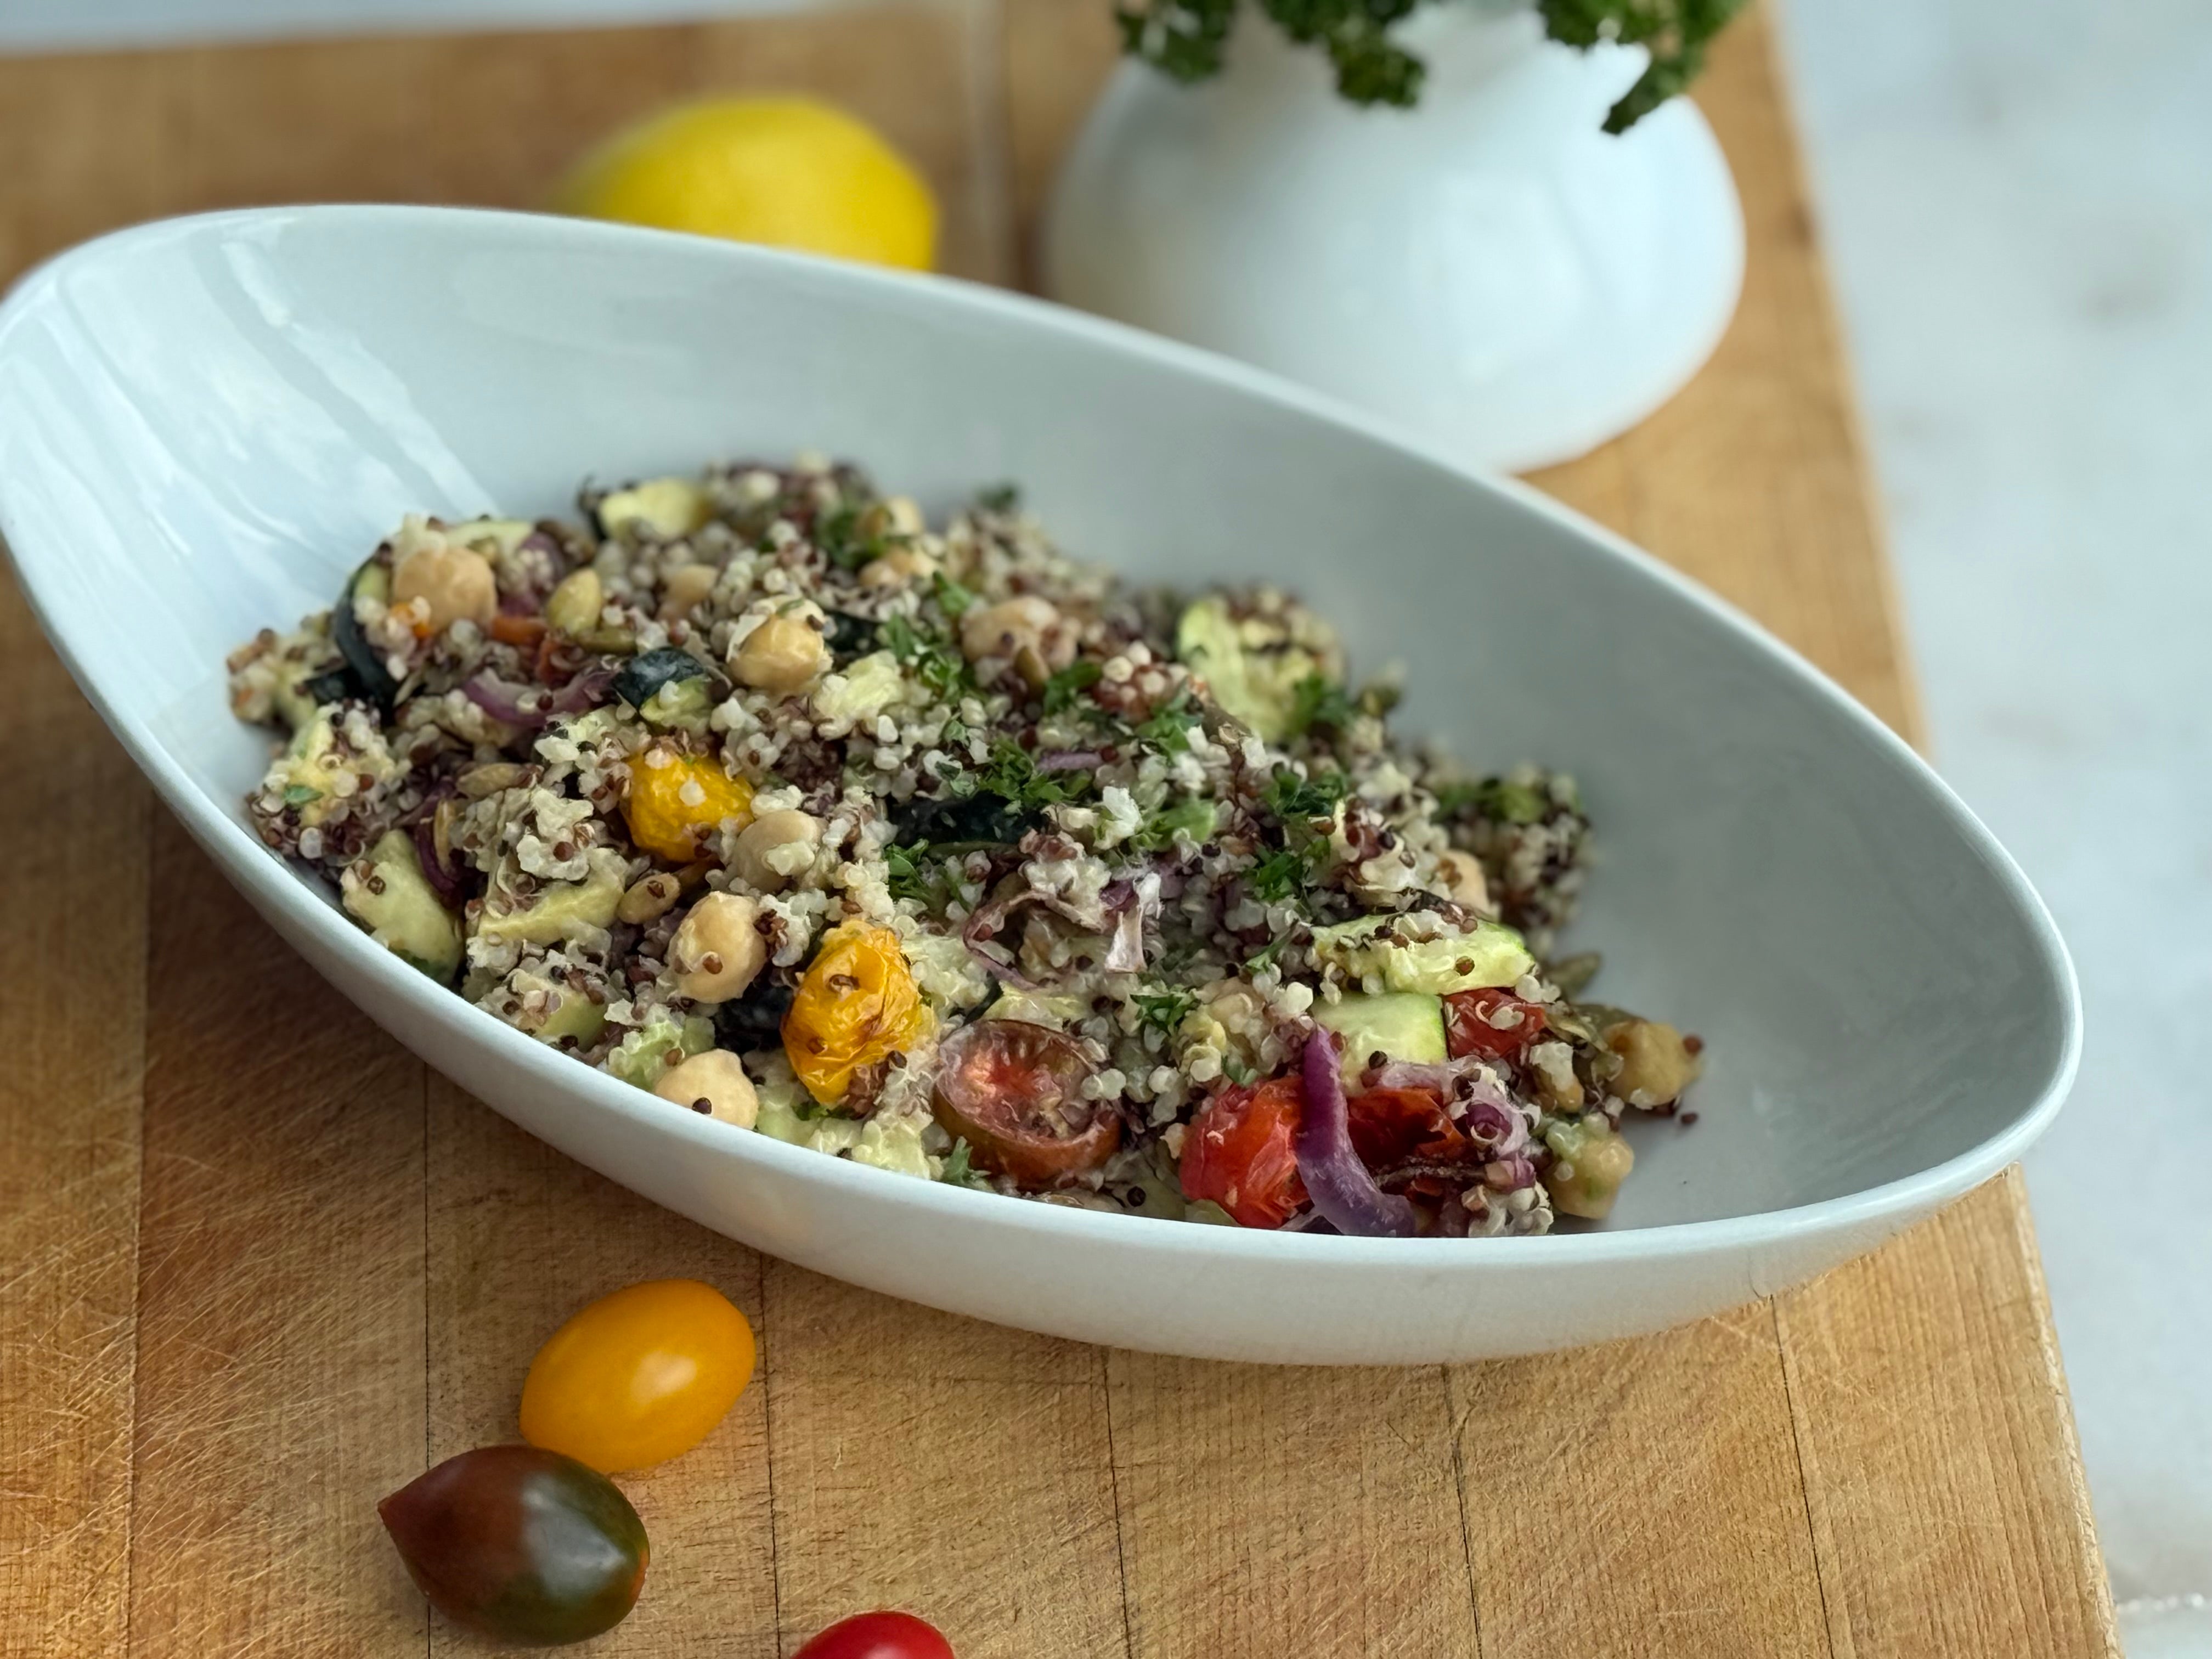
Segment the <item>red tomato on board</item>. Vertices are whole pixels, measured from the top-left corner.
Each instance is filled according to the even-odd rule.
[[[1475,1055],[1517,1062],[1546,1030],[1546,1012],[1540,1004],[1516,998],[1501,989],[1487,988],[1450,994],[1443,998],[1448,1052],[1454,1060]],[[1516,1016],[1501,1026],[1492,1021],[1502,1018],[1501,1008]]]
[[[912,1614],[894,1611],[878,1611],[849,1617],[824,1629],[804,1645],[793,1659],[955,1659],[953,1650],[944,1636],[927,1622]]]
[[[1303,1109],[1302,1085],[1294,1076],[1273,1079],[1254,1088],[1234,1085],[1218,1092],[1191,1126],[1185,1139],[1179,1170],[1181,1185],[1187,1200],[1215,1201],[1243,1226],[1279,1228],[1308,1201],[1296,1164],[1295,1141]]]

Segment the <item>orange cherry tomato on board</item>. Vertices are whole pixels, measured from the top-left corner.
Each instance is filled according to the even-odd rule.
[[[903,1612],[886,1611],[860,1614],[837,1622],[818,1633],[800,1649],[793,1659],[955,1659],[953,1650],[945,1637],[926,1621]]]
[[[539,1350],[524,1385],[520,1410],[522,1435],[532,1444],[565,1454],[603,1473],[641,1468],[672,1458],[698,1444],[730,1409],[750,1380],[756,1361],[755,1335],[743,1314],[719,1292],[697,1280],[668,1279],[637,1284],[595,1301],[574,1314]]]
[[[1309,1200],[1296,1162],[1295,1140],[1303,1110],[1303,1090],[1297,1077],[1273,1078],[1254,1089],[1235,1085],[1217,1093],[1188,1131],[1178,1171],[1186,1199],[1218,1202],[1241,1226],[1279,1228]]]
[[[796,1076],[817,1102],[830,1106],[842,1103],[855,1072],[908,1048],[921,1034],[927,1019],[897,935],[888,929],[848,922],[828,933],[796,990],[781,1027],[786,1054]]]

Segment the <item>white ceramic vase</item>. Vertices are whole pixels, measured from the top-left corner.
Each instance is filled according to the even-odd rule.
[[[1605,46],[1585,54],[1547,40],[1534,11],[1498,0],[1452,0],[1424,8],[1400,33],[1430,69],[1416,109],[1358,108],[1339,98],[1322,54],[1293,47],[1256,11],[1242,16],[1223,75],[1188,88],[1133,60],[1121,66],[1071,152],[1049,204],[1040,252],[1046,291],[1058,300],[1230,355],[1348,400],[1463,462],[1519,471],[1575,457],[1633,425],[1681,387],[1719,343],[1741,289],[1744,246],[1741,208],[1718,144],[1694,106],[1677,98],[1618,137],[1601,130],[1606,110],[1642,70],[1641,49]]]

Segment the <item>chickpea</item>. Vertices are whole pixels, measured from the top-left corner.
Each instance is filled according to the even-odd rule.
[[[574,636],[598,628],[605,605],[605,586],[596,571],[587,567],[573,572],[555,587],[547,602],[545,612],[548,623],[555,630]]]
[[[989,658],[1018,659],[1026,650],[1048,671],[1056,672],[1072,664],[1076,650],[1075,633],[1051,603],[1036,595],[1024,595],[969,611],[961,622],[961,641],[963,652],[971,661]]]
[[[728,665],[732,678],[744,685],[779,694],[796,691],[810,683],[829,663],[829,652],[820,633],[800,617],[778,616],[763,622],[744,637],[732,652]]]
[[[743,830],[734,844],[730,868],[748,884],[764,892],[781,889],[792,876],[810,864],[821,839],[822,827],[815,818],[803,811],[789,809],[765,812]]]
[[[707,1113],[718,1120],[750,1129],[757,1124],[758,1111],[757,1092],[738,1055],[724,1049],[710,1049],[686,1059],[664,1073],[653,1092],[674,1103]]]
[[[1613,1026],[1604,1033],[1605,1046],[1622,1060],[1621,1068],[1608,1085],[1613,1093],[1636,1107],[1656,1107],[1676,1100],[1698,1073],[1699,1062],[1682,1036],[1671,1024],[1632,1018]]]
[[[496,582],[490,562],[473,550],[441,543],[421,543],[398,562],[392,575],[392,596],[395,606],[419,600],[427,609],[428,623],[433,629],[441,631],[464,617],[482,627],[489,625],[499,608]]]
[[[939,569],[938,561],[916,547],[896,546],[866,564],[860,572],[859,580],[864,586],[882,590],[899,589],[917,580],[926,580]]]
[[[687,616],[709,598],[720,574],[714,567],[697,562],[679,567],[666,578],[658,615],[663,622],[672,622]]]
[[[641,925],[653,921],[671,908],[680,895],[682,884],[678,876],[666,872],[654,872],[644,876],[625,890],[617,906],[617,918],[628,924]]]
[[[1555,1208],[1565,1213],[1592,1219],[1603,1219],[1609,1212],[1620,1185],[1632,1169],[1635,1154],[1625,1138],[1612,1131],[1597,1117],[1582,1125],[1559,1124],[1547,1132],[1546,1141],[1556,1156],[1542,1179]]]
[[[1494,916],[1482,866],[1472,854],[1452,848],[1437,854],[1437,879],[1443,883],[1453,901],[1477,915]]]
[[[742,995],[765,966],[769,950],[757,926],[762,911],[752,899],[723,892],[709,892],[695,903],[678,928],[669,947],[668,965],[675,970],[677,988],[683,995],[699,1002],[721,1002]]]
[[[1585,1101],[1585,1090],[1572,1067],[1572,1051],[1564,1042],[1537,1042],[1528,1049],[1528,1060],[1534,1073],[1539,1097],[1553,1112],[1580,1112]]]
[[[909,497],[892,496],[875,503],[862,514],[859,526],[863,535],[872,537],[894,536],[911,538],[923,532],[926,522],[918,504]]]

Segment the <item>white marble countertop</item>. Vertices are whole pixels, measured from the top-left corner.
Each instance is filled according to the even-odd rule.
[[[2212,1157],[2212,3],[2193,0],[2090,6],[2043,0],[1791,0],[1785,32],[1940,767],[2019,857],[2051,903],[2080,963],[2089,1031],[2081,1081],[2068,1113],[2029,1162],[2030,1187],[2104,1544],[2132,1659],[2212,1656],[2212,1209],[2196,1185]],[[135,45],[194,36],[636,20],[774,8],[775,0],[11,0],[0,9],[0,50]]]
[[[2212,1214],[2197,1178],[2212,1162],[2212,11],[2203,0],[2142,0],[2102,7],[1997,0],[1792,0],[1790,54],[1898,562],[1937,764],[2019,858],[2051,904],[2080,967],[2088,1031],[2080,1085],[2054,1131],[2027,1160],[2031,1193],[2105,1550],[2133,1659],[2212,1654]]]

